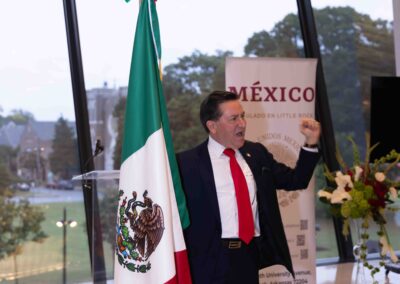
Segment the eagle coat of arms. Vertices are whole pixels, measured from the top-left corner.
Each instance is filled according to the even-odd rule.
[[[119,264],[133,272],[145,273],[152,268],[149,258],[156,249],[161,240],[165,228],[164,223],[164,218],[162,209],[158,204],[154,203],[148,195],[148,191],[146,189],[143,194],[143,201],[137,200],[137,192],[132,190],[132,198],[128,199],[124,194],[124,190],[119,190],[119,211],[117,217],[117,223],[116,252]]]

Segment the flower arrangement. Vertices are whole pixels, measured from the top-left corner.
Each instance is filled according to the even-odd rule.
[[[361,228],[359,252],[359,261],[370,270],[373,279],[375,273],[379,272],[379,267],[375,267],[367,261],[367,241],[369,237],[368,231],[371,221],[375,222],[378,226],[377,234],[379,237],[381,252],[380,251],[381,260],[379,263],[380,268],[385,265],[384,259],[388,253],[392,262],[398,262],[398,258],[394,252],[385,226],[386,224],[385,211],[395,211],[400,209],[392,206],[397,199],[400,182],[390,178],[391,171],[396,168],[400,160],[400,154],[393,150],[387,155],[376,160],[372,163],[369,162],[371,152],[376,148],[377,144],[371,147],[369,144],[369,137],[366,135],[367,145],[366,156],[364,161],[361,160],[359,150],[353,139],[349,138],[353,149],[353,165],[348,167],[337,150],[337,159],[343,171],[332,173],[326,167],[324,173],[328,180],[333,185],[323,189],[318,192],[319,199],[323,202],[329,204],[332,214],[343,219],[343,235],[348,237],[349,231],[350,221],[355,220],[361,222]]]

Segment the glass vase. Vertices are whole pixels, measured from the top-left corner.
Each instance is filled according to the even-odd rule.
[[[366,282],[365,272],[365,268],[363,264],[363,255],[364,253],[366,258],[367,256],[368,251],[367,249],[363,250],[361,246],[366,245],[362,238],[363,229],[362,226],[362,219],[352,219],[351,222],[351,228],[354,247],[353,245],[353,254],[356,261],[355,265],[353,267],[353,272],[355,267],[354,283],[361,283],[365,284]]]

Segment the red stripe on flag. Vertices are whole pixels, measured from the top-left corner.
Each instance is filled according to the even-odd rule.
[[[173,278],[164,283],[167,284],[190,284],[192,283],[191,278],[190,269],[188,261],[187,251],[183,249],[183,251],[176,252],[174,253],[175,261],[176,273]]]

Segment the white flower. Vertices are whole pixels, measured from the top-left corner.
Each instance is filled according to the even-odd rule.
[[[396,189],[397,188],[391,187],[389,189],[391,198],[393,199],[397,199],[398,197],[398,193]]]
[[[346,200],[350,200],[352,199],[350,195],[344,188],[338,188],[332,192],[332,195],[330,200],[332,204],[341,204]]]
[[[328,199],[329,200],[330,200],[332,195],[331,193],[324,190],[319,190],[318,192],[318,196],[320,197],[324,197]]]
[[[363,169],[361,167],[357,166],[355,166],[355,173],[354,180],[357,181],[358,181],[360,177],[362,172],[363,172]]]
[[[375,175],[375,179],[379,182],[383,182],[385,180],[385,176],[384,173],[380,172],[376,172]]]
[[[336,176],[335,181],[338,187],[338,189],[345,189],[346,186],[353,188],[353,184],[351,180],[351,176],[349,175],[343,175],[343,173],[339,171],[337,173],[336,171]]]

